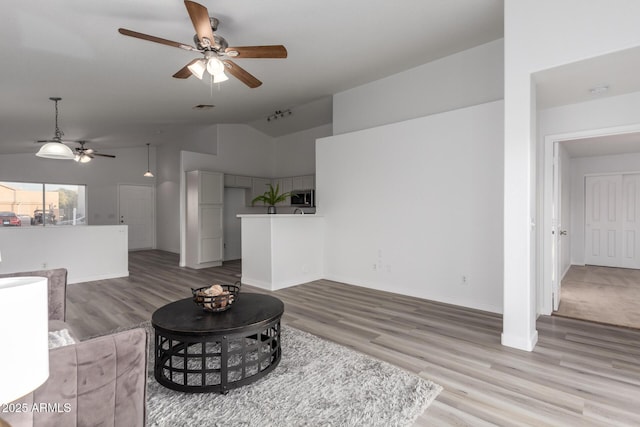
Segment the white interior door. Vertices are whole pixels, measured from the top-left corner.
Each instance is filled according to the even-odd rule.
[[[561,200],[560,166],[559,143],[555,141],[553,149],[553,179],[552,190],[553,194],[552,201],[552,211],[551,216],[552,226],[551,265],[551,274],[553,310],[557,311],[559,307],[561,290],[560,266],[561,258],[561,243],[560,234],[561,226],[560,222],[561,216]]]
[[[119,223],[128,226],[128,244],[129,250],[150,249],[154,247],[155,235],[155,207],[153,187],[144,185],[128,185],[122,184],[118,186],[119,202]]]
[[[622,267],[622,194],[622,175],[606,175],[602,176],[585,176],[585,264],[615,267]]]
[[[639,207],[640,199],[640,174],[628,174],[622,176],[622,243],[621,266],[627,268],[632,268],[636,269],[640,268],[640,211]]]

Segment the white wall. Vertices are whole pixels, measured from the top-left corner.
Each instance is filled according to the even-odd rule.
[[[640,123],[640,91],[613,97],[609,97],[581,103],[545,109],[538,112],[538,144],[543,145],[545,136],[562,134],[571,132],[602,129],[632,125]]]
[[[536,191],[535,154],[536,105],[531,76],[535,72],[620,50],[640,45],[640,28],[637,24],[637,18],[640,14],[640,2],[633,0],[618,0],[615,5],[605,0],[565,0],[561,2],[553,0],[505,0],[505,149],[504,252],[504,324],[502,338],[503,344],[530,351],[537,341],[536,320],[536,284],[533,280],[536,262],[535,253],[536,234],[532,224],[536,222],[535,195]]]
[[[333,280],[465,306],[496,312],[502,311],[502,179],[503,103],[498,101],[485,104],[341,135],[320,139],[316,150],[317,172],[318,213],[325,215],[326,227],[325,277]],[[468,284],[462,284],[462,276],[467,276]]]
[[[87,186],[88,209],[88,222],[92,225],[113,225],[118,224],[117,200],[118,196],[117,189],[117,184],[148,184],[154,180],[142,176],[147,168],[147,146],[141,146],[132,148],[100,150],[106,153],[116,155],[115,159],[97,157],[88,163],[83,164],[70,160],[43,159],[35,156],[35,148],[33,153],[0,155],[0,181],[13,181],[42,182],[72,184],[83,184]],[[155,164],[155,149],[151,148],[150,154],[152,171]]]
[[[128,226],[79,226],[33,227],[22,229],[15,227],[0,229],[0,251],[2,258],[0,265],[0,273],[9,273],[58,268],[66,268],[68,272],[68,283],[76,283],[128,276]]]
[[[332,125],[328,124],[303,131],[279,137],[275,139],[275,177],[288,177],[315,174],[315,147],[316,139],[333,135]]]
[[[503,40],[497,40],[414,68],[334,95],[333,116],[333,134],[339,134],[442,112],[502,99],[504,80],[504,51]]]

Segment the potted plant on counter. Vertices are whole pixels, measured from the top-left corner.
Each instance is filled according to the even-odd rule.
[[[257,202],[261,202],[268,206],[267,214],[276,214],[276,204],[284,201],[290,196],[290,192],[283,193],[279,193],[279,184],[274,188],[271,184],[267,184],[269,188],[265,193],[256,197],[252,200],[252,206]]]

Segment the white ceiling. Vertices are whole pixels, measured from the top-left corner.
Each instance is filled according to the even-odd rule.
[[[640,91],[640,79],[637,74],[640,67],[640,47],[636,47],[585,60],[572,63],[539,72],[534,75],[536,86],[536,99],[538,109],[543,109],[597,100],[608,97],[612,97]],[[640,133],[627,133],[578,139],[561,142],[571,157],[588,157],[636,153],[640,152]],[[605,90],[596,90],[601,87]]]
[[[567,150],[570,157],[589,157],[609,155],[620,155],[640,152],[640,133],[629,133],[595,137],[585,138],[563,141],[562,144]]]
[[[250,89],[236,79],[211,87],[194,78],[179,80],[170,76],[200,54],[124,36],[116,31],[120,27],[191,45],[195,31],[181,0],[120,0],[98,1],[74,0],[50,0],[33,2],[6,2],[0,15],[0,153],[38,151],[34,140],[52,138],[54,131],[54,104],[48,97],[61,96],[59,124],[67,139],[85,139],[98,148],[161,144],[197,128],[219,123],[248,123],[266,133],[278,136],[331,122],[331,95],[345,90],[502,37],[503,33],[503,0],[325,0],[321,2],[294,0],[201,0],[210,14],[220,20],[218,31],[232,46],[284,44],[288,51],[288,59],[237,59],[236,62],[263,82],[262,87]],[[292,109],[293,116],[267,124],[266,117],[275,111]],[[215,104],[214,109],[202,111],[191,109],[197,104]]]

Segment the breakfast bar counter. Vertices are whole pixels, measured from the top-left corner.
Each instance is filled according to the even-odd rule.
[[[241,233],[242,255],[242,283],[251,285],[270,290],[277,290],[323,278],[323,257],[324,219],[321,215],[309,214],[302,215],[298,214],[241,214]]]

